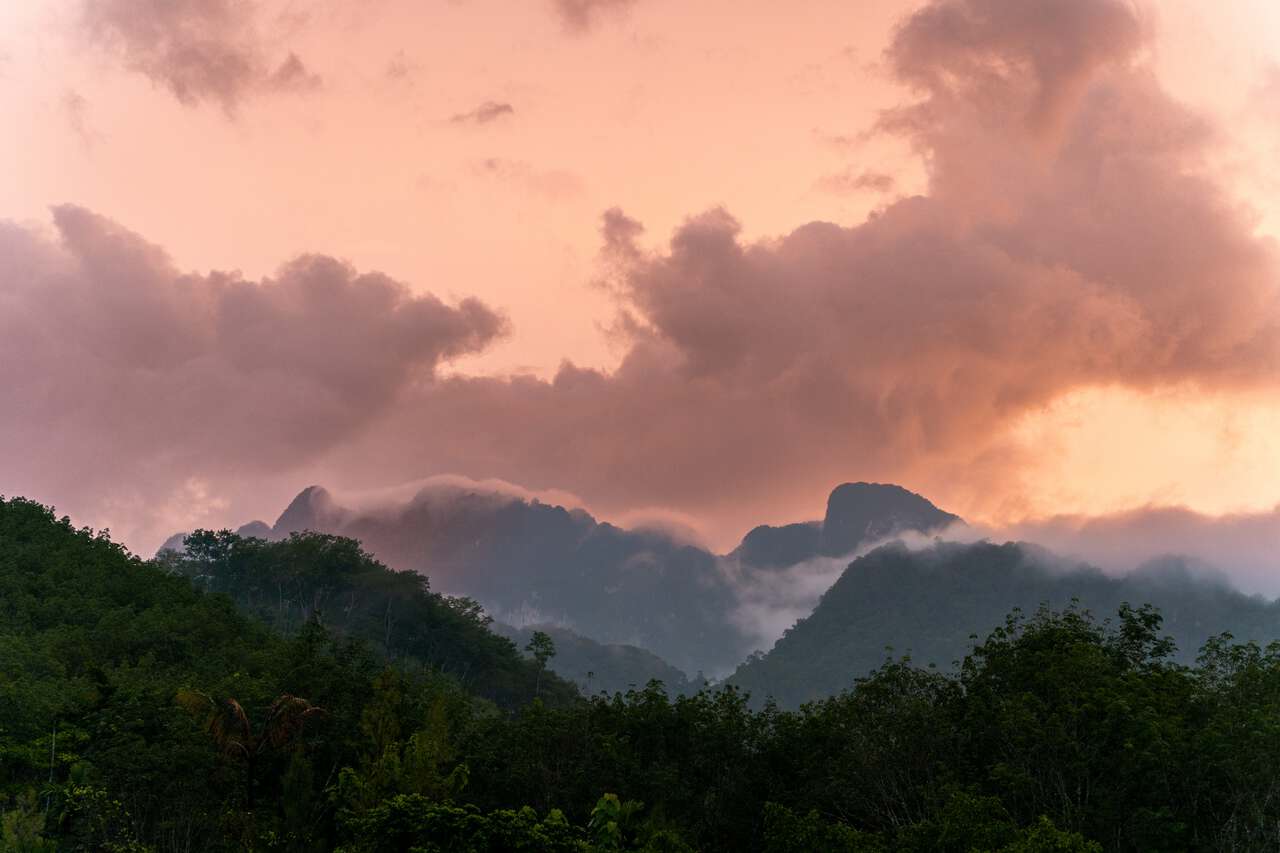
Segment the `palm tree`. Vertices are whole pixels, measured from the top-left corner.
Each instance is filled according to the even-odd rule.
[[[219,701],[204,693],[192,690],[180,690],[177,696],[178,703],[194,717],[203,717],[202,726],[212,738],[219,751],[226,757],[243,762],[246,808],[252,810],[254,806],[254,778],[258,759],[267,752],[281,749],[291,743],[300,735],[307,719],[325,714],[324,710],[299,697],[283,693],[272,702],[260,727],[255,732],[245,711],[237,700],[229,697]]]

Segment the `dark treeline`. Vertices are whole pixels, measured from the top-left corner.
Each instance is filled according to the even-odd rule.
[[[840,695],[793,710],[752,710],[745,695],[729,688],[670,699],[660,685],[583,700],[486,630],[482,614],[380,566],[351,541],[306,535],[269,545],[204,533],[187,558],[147,562],[25,500],[0,502],[0,847],[13,850],[686,851],[928,851],[1275,850],[1280,836],[1280,649],[1212,639],[1192,666],[1177,663],[1155,610],[1123,606],[1111,621],[1071,608],[1012,617],[973,649],[954,673],[890,662]],[[407,612],[399,624],[385,615],[388,603]]]

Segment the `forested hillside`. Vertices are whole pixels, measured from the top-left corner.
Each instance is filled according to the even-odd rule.
[[[625,644],[603,644],[564,628],[552,625],[532,625],[521,628],[495,623],[492,627],[495,632],[512,640],[521,649],[525,649],[536,633],[542,632],[552,641],[554,653],[547,663],[548,668],[576,685],[583,694],[589,696],[600,692],[615,693],[644,687],[651,681],[661,682],[670,695],[683,695],[695,692],[706,685],[706,680],[689,676],[645,649]]]
[[[1122,606],[1106,625],[1074,608],[1008,619],[950,673],[891,662],[837,696],[794,711],[752,709],[746,695],[731,688],[672,699],[656,685],[611,696],[522,699],[499,691],[506,708],[473,692],[512,676],[487,681],[482,670],[507,655],[466,608],[435,599],[420,583],[380,599],[373,581],[403,584],[347,541],[310,536],[268,546],[224,534],[200,534],[191,564],[137,560],[112,542],[25,500],[0,502],[0,845],[11,850],[130,851],[652,851],[1032,851],[1270,850],[1280,824],[1280,649],[1212,638],[1193,667],[1182,665],[1154,610]],[[411,629],[386,631],[385,609],[414,602],[422,619],[461,607],[463,622],[452,641],[433,644]],[[278,628],[239,611],[220,585]],[[534,694],[548,679],[533,661]],[[381,640],[365,640],[381,612]],[[440,634],[458,627],[446,616]]]
[[[425,668],[452,676],[463,687],[504,707],[514,707],[533,699],[535,688],[545,701],[565,702],[577,694],[573,687],[549,674],[539,679],[536,664],[522,657],[511,641],[488,630],[490,619],[471,599],[442,596],[430,591],[428,577],[413,571],[392,571],[365,552],[355,540],[322,533],[296,533],[281,541],[268,541],[227,532],[197,531],[187,538],[185,552],[165,552],[159,561],[169,570],[189,578],[197,588],[227,594],[240,608],[288,637],[314,621],[337,636],[357,639],[402,668]]]
[[[1265,643],[1280,638],[1280,604],[1244,595],[1231,588],[1224,579],[1196,572],[1178,559],[1159,560],[1123,577],[1110,577],[1089,566],[1068,563],[1036,547],[1019,543],[938,544],[922,550],[911,550],[899,544],[884,546],[854,561],[826,593],[813,613],[790,629],[767,654],[752,656],[728,681],[753,695],[758,703],[770,696],[786,708],[836,694],[891,659],[907,655],[916,665],[951,669],[969,652],[978,639],[1001,624],[1009,612],[1032,613],[1044,603],[1059,609],[1074,603],[1102,616],[1116,613],[1123,603],[1150,603],[1164,615],[1164,626],[1180,650],[1174,658],[1185,663],[1194,662],[1196,651],[1210,637],[1228,630],[1239,638]]]
[[[340,506],[324,488],[310,487],[300,492],[269,529],[259,521],[241,530],[279,540],[299,532],[322,532],[355,538],[387,565],[428,575],[438,588],[479,600],[495,618],[520,622],[555,622],[602,643],[636,643],[688,672],[711,662],[727,670],[751,649],[727,616],[733,605],[733,591],[711,553],[656,530],[629,530],[598,521],[588,513],[492,491],[445,486],[422,489],[403,505],[361,510]],[[180,547],[179,537],[166,544]]]

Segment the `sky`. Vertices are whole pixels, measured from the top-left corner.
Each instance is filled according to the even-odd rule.
[[[1246,528],[1259,553],[1280,538],[1280,9],[1263,0],[960,0],[773,3],[753,0],[0,0],[0,263],[0,492],[50,503],[145,554],[174,531],[272,518],[306,484],[368,493],[448,474],[566,493],[605,518],[669,517],[725,549],[754,524],[819,517],[831,486],[853,480],[899,482],[972,521],[1007,530],[1161,533],[1180,511],[1220,542]]]

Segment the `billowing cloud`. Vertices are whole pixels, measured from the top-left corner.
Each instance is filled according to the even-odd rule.
[[[160,251],[84,213],[60,212],[61,244],[44,244],[14,229],[2,257],[5,336],[5,410],[36,413],[4,424],[5,469],[38,481],[35,467],[64,445],[72,449],[50,477],[74,486],[77,466],[102,483],[148,477],[208,502],[227,498],[210,473],[365,489],[448,472],[571,491],[610,517],[643,506],[705,518],[711,540],[724,544],[785,507],[812,506],[838,481],[860,479],[902,482],[970,516],[1015,493],[1027,449],[1009,437],[1018,420],[1073,391],[1087,388],[1256,390],[1280,387],[1280,267],[1275,248],[1205,169],[1218,129],[1165,94],[1147,63],[1147,26],[1123,0],[937,0],[901,23],[884,65],[915,97],[883,117],[878,131],[908,141],[929,170],[926,193],[893,201],[860,225],[809,222],[773,239],[747,239],[731,212],[717,208],[691,217],[655,250],[638,223],[617,210],[604,216],[602,266],[620,310],[613,332],[624,355],[614,371],[565,364],[553,378],[432,376],[438,362],[484,345],[502,326],[492,312],[473,302],[451,308],[325,258],[302,259],[264,283],[177,274]],[[521,161],[493,159],[475,164],[476,173],[554,198],[578,188],[571,175],[541,172]],[[273,508],[248,504],[239,519]]]
[[[1280,373],[1277,255],[1272,243],[1254,236],[1252,219],[1200,168],[1214,140],[1214,128],[1166,95],[1144,62],[1145,26],[1124,1],[955,0],[930,4],[901,25],[886,64],[919,98],[885,116],[881,130],[906,138],[928,163],[928,192],[892,204],[853,228],[815,221],[773,240],[745,240],[733,215],[718,209],[691,217],[658,252],[640,245],[637,224],[614,212],[605,219],[606,255],[623,311],[616,327],[628,350],[616,372],[565,365],[554,379],[454,379],[433,385],[334,461],[334,471],[366,466],[365,476],[384,475],[411,460],[422,471],[447,464],[471,474],[569,488],[606,513],[628,503],[714,515],[730,526],[760,520],[774,507],[813,499],[842,478],[894,479],[968,508],[1015,488],[1021,461],[1005,430],[1019,418],[1076,387],[1119,386],[1139,390],[1201,384],[1219,389],[1275,387]],[[427,450],[400,439],[423,419],[432,422],[434,443]]]
[[[604,16],[625,14],[638,0],[552,0],[566,30],[575,33],[583,33],[589,30]]]
[[[506,329],[504,319],[471,298],[452,307],[429,295],[412,295],[404,285],[378,273],[359,273],[341,261],[321,255],[302,256],[284,265],[274,277],[252,282],[231,271],[199,275],[179,272],[162,250],[107,219],[73,206],[55,208],[56,242],[12,224],[0,228],[0,407],[0,467],[4,491],[54,499],[94,519],[130,518],[144,536],[156,536],[170,504],[209,502],[215,510],[226,503],[220,485],[241,478],[247,485],[296,468],[359,433],[389,409],[410,386],[432,384],[438,364],[481,349]]]
[[[93,42],[117,56],[127,69],[140,73],[171,92],[183,104],[194,105],[213,100],[231,112],[246,96],[271,91],[303,91],[316,88],[321,81],[293,51],[273,58],[258,27],[256,6],[253,0],[83,0],[84,31]]]
[[[503,102],[485,101],[474,109],[466,112],[453,115],[450,119],[451,123],[459,124],[484,125],[504,117],[514,114],[514,109],[511,104]]]

